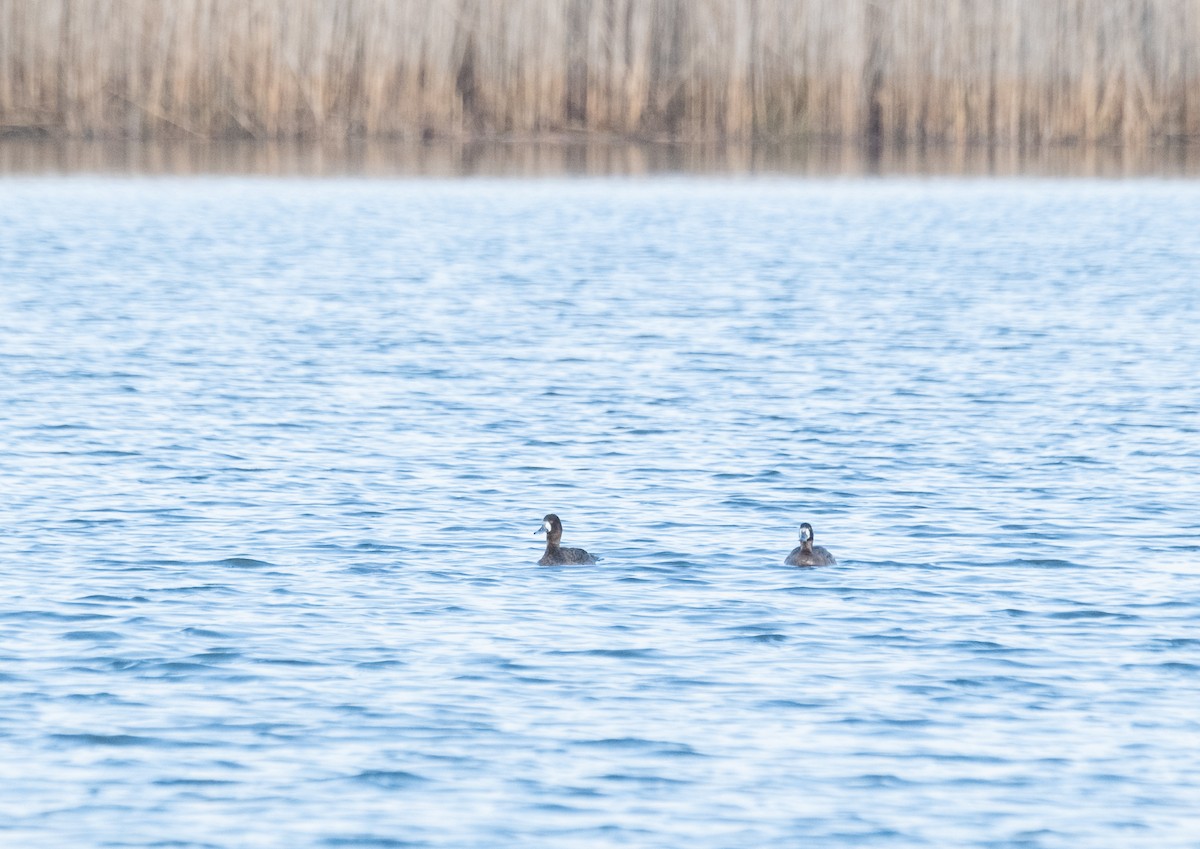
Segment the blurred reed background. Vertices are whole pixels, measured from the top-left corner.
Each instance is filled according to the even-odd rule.
[[[181,137],[298,139],[535,137],[576,131],[646,139],[826,139],[884,144],[966,142],[1029,145],[1083,141],[1143,144],[1200,136],[1200,0],[493,0],[0,0],[0,133],[89,138]]]

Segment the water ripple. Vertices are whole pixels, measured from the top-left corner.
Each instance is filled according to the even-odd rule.
[[[0,477],[0,752],[15,780],[0,784],[0,843],[22,846],[488,847],[729,846],[1194,847],[1200,776],[1193,750],[1200,697],[1196,363],[1200,363],[1200,186],[1182,181],[703,180],[597,181],[141,180],[83,177],[0,180]],[[541,568],[537,522],[552,510],[564,519],[564,543],[604,556],[598,566]],[[840,562],[802,571],[782,565],[804,520]]]

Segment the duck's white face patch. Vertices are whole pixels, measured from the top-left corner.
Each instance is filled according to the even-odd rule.
[[[543,526],[544,530],[548,533],[552,531],[552,527],[550,521],[544,521]]]
[[[806,540],[811,538],[811,531],[806,528],[802,528],[800,532],[800,536],[801,540]]]

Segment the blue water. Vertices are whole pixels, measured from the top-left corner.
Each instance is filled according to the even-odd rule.
[[[737,180],[303,180],[8,177],[0,185],[0,842],[25,847],[1197,847],[1200,834],[1200,183],[1187,181]],[[563,517],[565,542],[603,556],[599,566],[540,568],[539,522],[550,511]],[[805,520],[841,563],[809,571],[781,565]]]

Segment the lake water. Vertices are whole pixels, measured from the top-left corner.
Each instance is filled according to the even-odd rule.
[[[0,844],[24,847],[1196,847],[1200,842],[1200,181],[714,178],[478,180],[6,177],[0,195]],[[603,556],[599,566],[540,568],[542,516],[561,515],[565,542]],[[782,566],[804,520],[841,563],[808,571]]]

